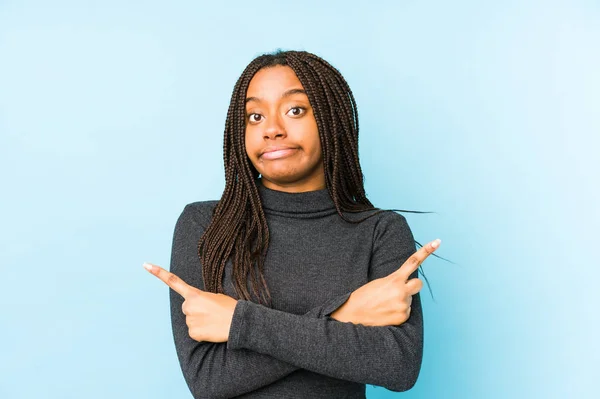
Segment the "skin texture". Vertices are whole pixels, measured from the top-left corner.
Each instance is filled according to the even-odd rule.
[[[304,192],[325,189],[324,166],[319,134],[313,110],[306,94],[299,92],[285,95],[290,90],[305,90],[294,72],[289,66],[279,66],[264,68],[256,73],[249,84],[246,97],[246,118],[245,149],[250,160],[262,177],[263,185],[268,188],[286,192]],[[261,153],[271,146],[285,146],[294,148],[287,156],[276,159],[269,159]]]

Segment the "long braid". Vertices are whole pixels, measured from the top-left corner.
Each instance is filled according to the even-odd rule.
[[[316,55],[303,51],[278,51],[271,54],[263,54],[251,61],[241,74],[233,89],[224,129],[223,154],[225,170],[225,186],[223,194],[214,209],[211,222],[198,242],[198,255],[203,266],[203,276],[206,292],[223,293],[223,274],[228,261],[232,261],[232,280],[239,299],[252,300],[252,296],[265,305],[271,306],[271,296],[264,277],[264,260],[267,253],[270,239],[269,230],[256,183],[259,173],[249,160],[245,150],[245,98],[250,81],[259,69],[281,65],[291,67],[304,87],[313,110],[320,138],[325,176],[325,183],[339,215],[348,223],[359,223],[385,210],[374,207],[365,195],[364,178],[360,165],[358,150],[358,112],[356,102],[348,84],[339,71],[326,61]],[[376,211],[359,220],[348,219],[344,212],[351,213],[370,211]],[[248,290],[248,281],[252,288],[252,294]],[[429,212],[405,211],[419,213]]]

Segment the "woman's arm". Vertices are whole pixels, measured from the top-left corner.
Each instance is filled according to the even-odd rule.
[[[277,359],[267,354],[257,352],[247,349],[232,350],[227,348],[227,343],[197,342],[189,336],[185,316],[181,308],[184,300],[181,295],[170,289],[170,304],[172,328],[176,350],[184,378],[194,398],[229,398],[249,392],[270,384],[301,368],[283,360]],[[207,222],[197,210],[187,205],[179,217],[174,230],[170,267],[170,271],[194,287],[203,289],[202,273],[197,253],[197,242],[204,231]],[[304,319],[327,317],[345,302],[352,293],[348,293],[331,299],[321,306],[312,309],[300,317]]]
[[[417,292],[412,298],[412,311],[407,321],[397,326],[369,326],[340,322],[329,317],[319,318],[309,318],[280,311],[249,301],[239,300],[236,306],[227,343],[228,349],[246,349],[268,355],[304,369],[332,377],[350,381],[381,386],[393,391],[406,391],[416,383],[420,370],[423,351],[423,320],[420,296]],[[380,219],[375,233],[369,280],[387,276],[399,268],[416,250],[413,236],[404,216],[391,212]],[[417,270],[410,277],[417,277]]]

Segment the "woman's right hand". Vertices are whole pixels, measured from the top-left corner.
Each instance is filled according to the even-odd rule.
[[[348,300],[329,316],[339,321],[370,326],[379,326],[400,325],[409,319],[412,300],[412,296],[419,292],[423,285],[422,281],[416,277],[409,280],[410,275],[415,271],[426,258],[438,248],[441,240],[437,239],[425,245],[408,258],[404,264],[396,271],[385,277],[373,280],[352,292]]]

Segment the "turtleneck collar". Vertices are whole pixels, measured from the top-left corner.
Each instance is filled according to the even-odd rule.
[[[266,212],[280,214],[287,216],[295,216],[304,217],[319,216],[338,212],[327,188],[313,191],[290,193],[276,190],[265,187],[262,183],[262,179],[258,178],[256,183],[263,207]]]

